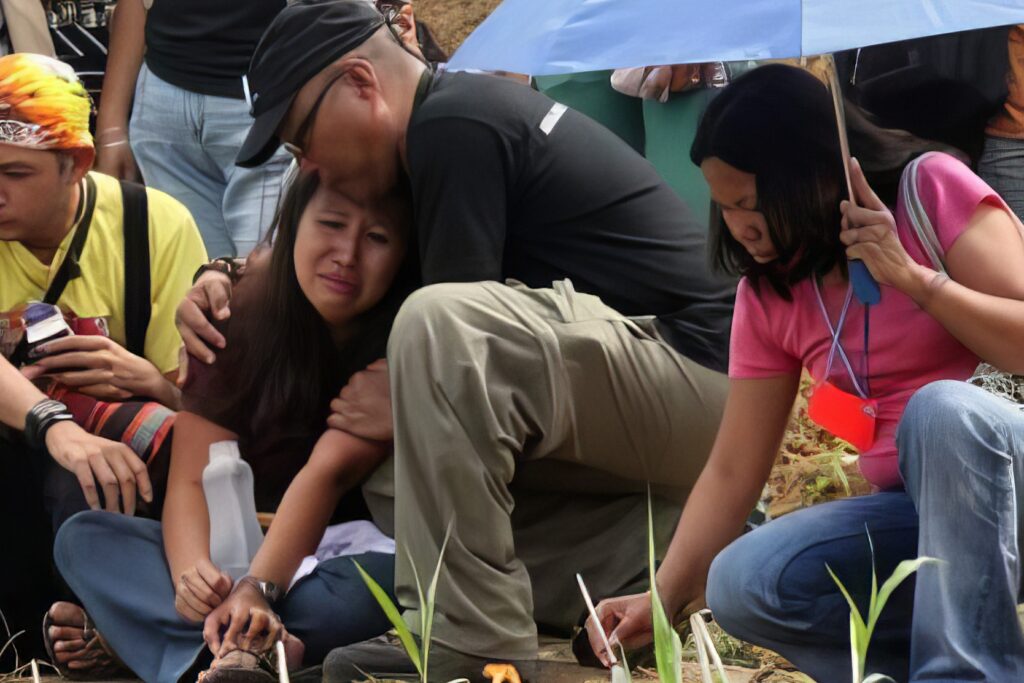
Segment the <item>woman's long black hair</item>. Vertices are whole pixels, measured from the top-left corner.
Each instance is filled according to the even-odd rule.
[[[702,119],[689,154],[696,165],[713,156],[738,169],[755,175],[758,209],[763,213],[778,257],[773,263],[759,264],[729,232],[717,208],[713,210],[708,242],[713,263],[729,274],[747,276],[756,288],[763,278],[785,299],[791,299],[790,286],[809,277],[821,278],[838,266],[845,276],[847,261],[840,238],[840,201],[846,198],[846,185],[832,97],[823,83],[799,67],[776,64],[756,68],[733,81],[709,106]],[[851,148],[871,184],[883,201],[893,204],[902,169],[914,158],[928,151],[939,150],[959,154],[953,147],[915,137],[904,131],[880,128],[854,104],[847,103],[847,125]]]
[[[351,375],[386,354],[387,339],[393,319],[403,300],[418,285],[419,271],[406,194],[389,198],[386,208],[401,226],[405,226],[406,256],[385,298],[353,322],[354,332],[339,350],[327,326],[299,286],[293,256],[301,216],[320,183],[315,173],[298,177],[286,193],[273,228],[261,246],[270,248],[269,263],[261,276],[254,273],[246,293],[246,315],[230,324],[228,348],[234,355],[234,386],[224,387],[226,424],[248,425],[239,435],[243,443],[249,436],[257,443],[243,444],[258,480],[270,478],[285,486],[304,463],[288,463],[272,456],[286,442],[301,438],[304,449],[312,448],[309,437],[323,433],[330,403]]]
[[[691,160],[698,166],[706,159],[714,156],[740,170],[756,175],[757,209],[764,214],[778,258],[772,263],[760,264],[733,238],[716,210],[708,236],[712,260],[727,273],[748,276],[755,287],[764,277],[782,297],[790,298],[789,286],[810,276],[822,277],[838,265],[845,269],[845,251],[839,239],[841,214],[838,207],[845,193],[845,179],[833,105],[827,89],[816,77],[797,67],[775,64],[752,70],[736,79],[710,104],[701,121],[691,149]]]

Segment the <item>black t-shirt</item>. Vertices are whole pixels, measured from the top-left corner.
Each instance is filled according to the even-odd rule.
[[[708,367],[725,372],[735,287],[732,280],[713,274],[708,264],[705,230],[647,161],[603,126],[531,89],[505,78],[461,73],[436,75],[427,93],[414,110],[407,133],[407,154],[425,282],[517,279],[532,287],[549,287],[555,279],[570,278],[578,291],[594,294],[624,315],[658,315],[660,330],[676,350]]]
[[[196,93],[241,99],[244,95],[240,77],[246,72],[255,47],[266,28],[285,5],[285,0],[155,0],[147,15],[145,30],[146,50],[145,63],[156,76],[180,88]]]

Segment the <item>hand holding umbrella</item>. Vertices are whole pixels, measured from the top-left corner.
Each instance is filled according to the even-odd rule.
[[[849,258],[859,260],[851,263],[861,263],[879,283],[892,286],[903,292],[910,292],[919,284],[925,281],[930,271],[913,260],[906,251],[897,235],[895,218],[892,213],[871,189],[858,162],[853,158],[850,168],[855,204],[845,200],[841,203],[842,221],[841,241],[847,246],[846,254]]]

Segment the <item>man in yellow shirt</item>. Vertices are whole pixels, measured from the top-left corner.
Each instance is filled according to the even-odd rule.
[[[0,311],[7,311],[33,300],[43,300],[60,287],[62,269],[67,270],[66,283],[53,302],[79,318],[105,318],[111,337],[73,336],[50,343],[40,367],[76,391],[110,400],[144,396],[176,409],[179,395],[173,381],[177,373],[180,338],[173,323],[174,309],[190,286],[192,274],[207,259],[196,225],[185,207],[167,195],[154,190],[146,191],[148,250],[126,260],[125,208],[118,180],[89,171],[95,154],[88,129],[89,99],[73,72],[61,62],[37,55],[17,54],[0,58],[0,190]],[[126,295],[138,294],[142,316],[149,320],[141,329],[145,341],[130,353],[129,326],[134,322],[126,309]],[[140,282],[130,282],[125,272],[133,263],[147,270],[140,286],[150,289],[139,294]]]
[[[180,339],[173,322],[174,310],[206,256],[197,227],[184,205],[162,193],[133,186],[121,187],[116,179],[89,171],[95,152],[88,126],[91,101],[70,67],[50,58],[26,53],[0,57],[0,337],[6,350],[21,347],[11,329],[21,324],[10,312],[31,301],[46,300],[78,318],[104,318],[111,337],[74,335],[44,345],[45,357],[25,372],[32,376],[47,374],[74,390],[77,402],[85,395],[110,402],[136,397],[174,407],[179,403],[175,380]],[[31,636],[40,633],[38,617],[54,597],[49,570],[51,549],[49,524],[43,515],[44,488],[61,475],[62,496],[83,498],[82,505],[97,506],[100,492],[109,510],[134,511],[137,494],[147,501],[153,500],[152,486],[137,456],[136,439],[152,435],[145,425],[133,424],[132,453],[122,445],[87,436],[68,423],[72,413],[64,403],[42,398],[4,362],[0,367],[0,409],[22,396],[17,406],[0,411],[0,417],[19,429],[24,423],[27,446],[19,435],[0,437],[0,547],[17,548],[16,580],[4,583],[0,603],[15,630],[29,629],[22,653],[38,645]],[[159,406],[148,414],[166,423],[170,411]]]

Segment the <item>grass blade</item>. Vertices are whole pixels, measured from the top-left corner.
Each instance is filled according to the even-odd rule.
[[[449,522],[443,542],[439,552],[436,566],[426,596],[426,601],[424,602],[418,575],[415,575],[417,589],[420,593],[421,605],[421,615],[423,627],[421,632],[423,647],[423,667],[422,671],[423,681],[427,680],[430,646],[432,635],[432,628],[434,617],[436,593],[440,574],[443,564],[443,560],[454,526],[454,517]]]
[[[682,675],[682,645],[679,635],[669,621],[657,590],[653,519],[651,496],[648,488],[648,546],[652,619],[657,669],[661,683],[681,683]]]
[[[902,561],[882,586],[871,609],[868,626],[872,631],[884,607],[891,595],[899,585],[926,564],[937,564],[941,561],[930,557],[920,557],[916,559]]]
[[[713,683],[711,674],[709,658],[704,640],[697,622],[702,620],[696,613],[691,615],[689,619],[691,631],[693,635],[695,648],[701,673],[702,683]]]
[[[624,649],[620,644],[620,655],[617,664],[613,665],[611,671],[611,683],[632,683],[631,673],[626,658]]]
[[[414,637],[402,617],[397,607],[384,590],[354,559],[353,562],[371,593],[382,609],[395,630],[401,643],[420,674],[423,675],[420,652]]]
[[[850,608],[851,649],[852,651],[853,681],[860,682],[866,661],[866,654],[869,638],[867,627],[856,604],[843,584],[826,562],[826,569],[846,600]]]

